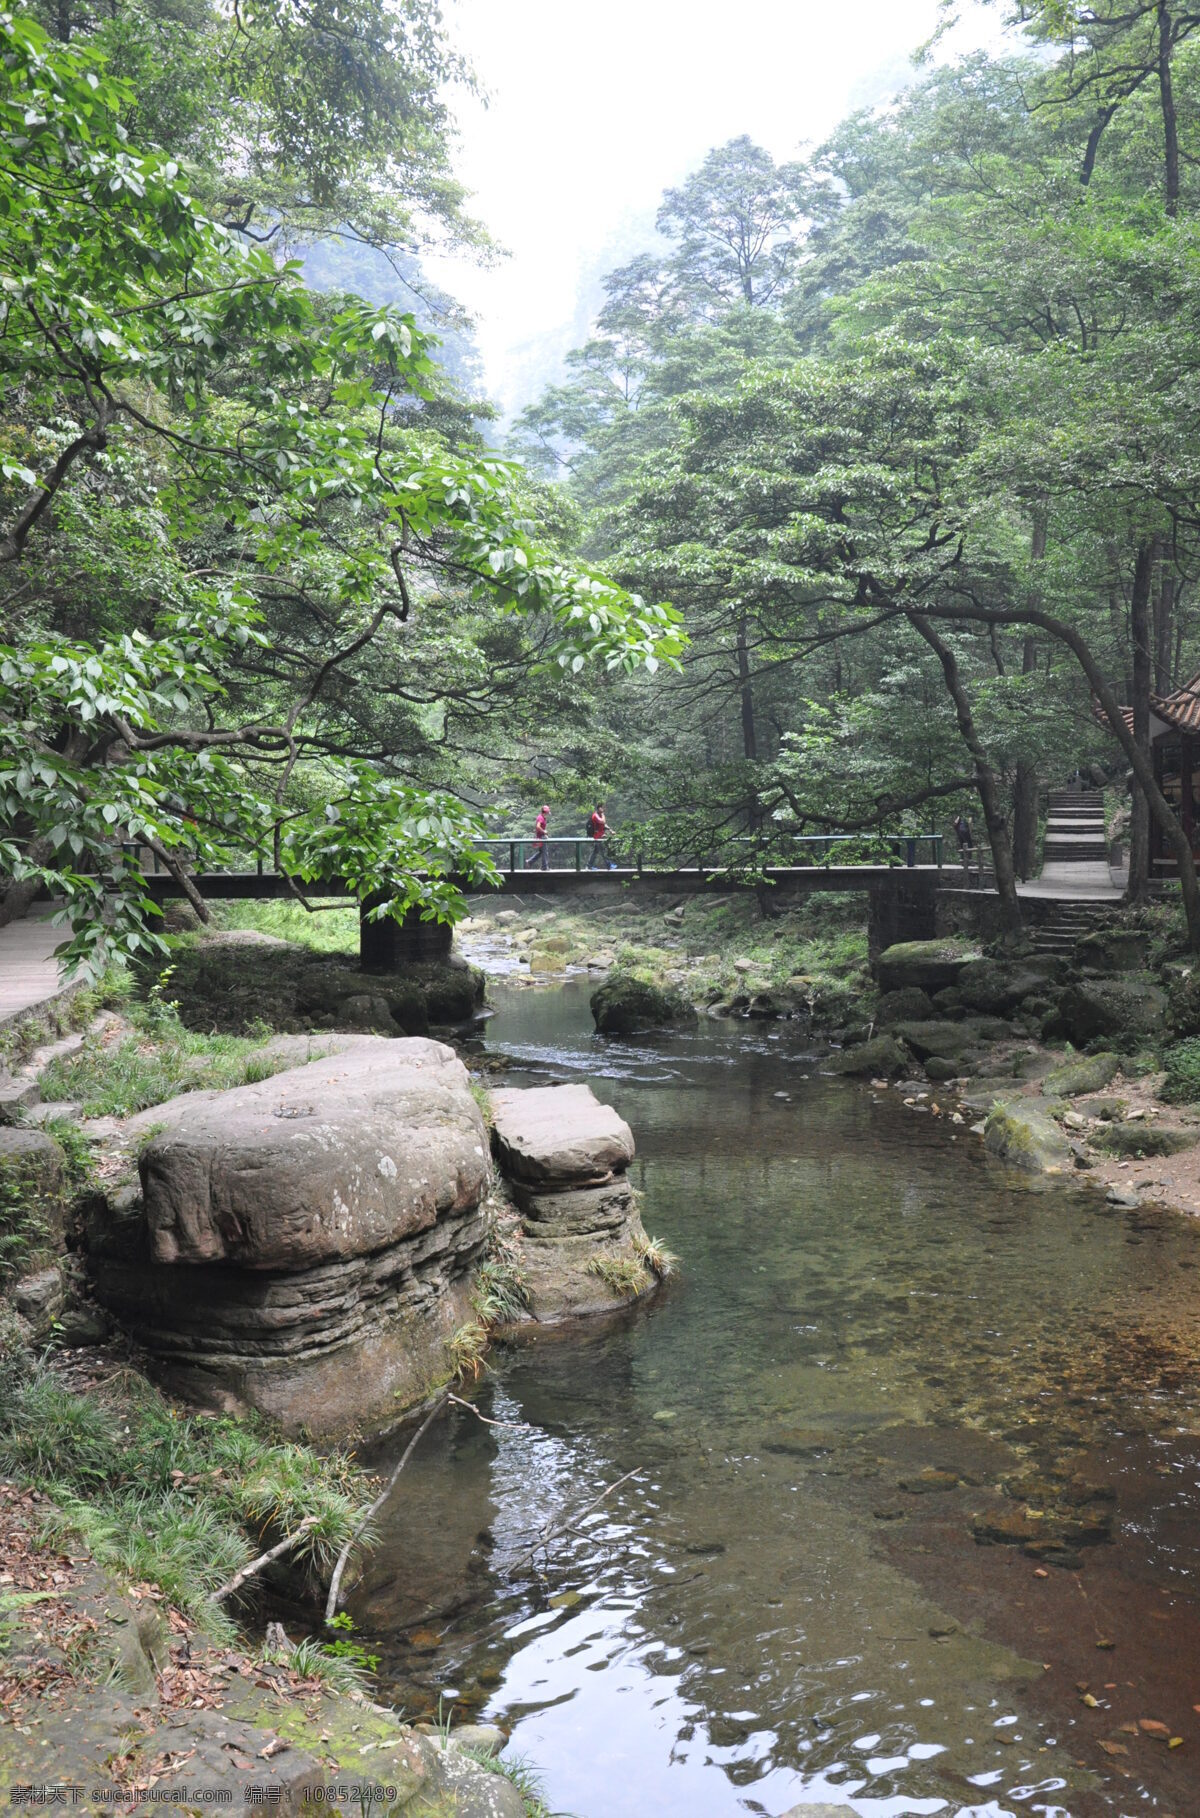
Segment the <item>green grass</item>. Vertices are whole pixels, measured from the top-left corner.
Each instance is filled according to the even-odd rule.
[[[638,1295],[645,1291],[649,1280],[647,1269],[640,1258],[621,1258],[595,1254],[586,1264],[586,1272],[595,1276],[613,1293],[622,1297]]]
[[[88,1143],[80,1130],[68,1120],[48,1119],[43,1132],[57,1141],[64,1157],[60,1181],[49,1183],[39,1158],[13,1155],[0,1158],[0,1288],[6,1279],[26,1273],[42,1252],[48,1256],[54,1248],[52,1232],[75,1198],[91,1182],[93,1171]]]
[[[196,1033],[183,1025],[174,1006],[152,991],[146,1002],[129,1006],[127,1016],[132,1026],[125,1034],[102,1030],[90,1035],[77,1055],[50,1063],[40,1077],[40,1093],[45,1102],[79,1102],[83,1117],[126,1117],[188,1091],[229,1088],[259,1081],[292,1064],[258,1053],[271,1032],[265,1026],[247,1036]]]
[[[78,1533],[99,1563],[134,1581],[154,1582],[177,1606],[223,1630],[229,1619],[207,1602],[212,1592],[264,1548],[313,1517],[314,1523],[292,1555],[318,1575],[327,1571],[352,1532],[369,1490],[345,1453],[320,1454],[226,1418],[209,1419],[180,1413],[143,1378],[127,1370],[86,1398],[67,1388],[49,1368],[8,1361],[0,1369],[0,1472],[43,1491],[54,1505],[46,1521],[50,1533]]]
[[[307,946],[321,952],[346,952],[357,957],[359,949],[359,911],[355,906],[323,909],[311,915],[295,902],[266,901],[262,902],[241,902],[222,905],[215,918],[221,928],[251,930]]]
[[[1166,1048],[1162,1058],[1166,1076],[1161,1096],[1165,1102],[1175,1104],[1191,1104],[1200,1101],[1200,1037],[1191,1037]]]
[[[506,1757],[468,1746],[462,1749],[462,1753],[487,1770],[508,1779],[517,1789],[523,1798],[528,1818],[553,1818],[543,1797],[540,1777],[524,1757]]]
[[[498,1230],[493,1236],[490,1248],[479,1268],[472,1292],[472,1306],[481,1325],[488,1329],[517,1322],[522,1318],[528,1306],[528,1287],[520,1251]]]
[[[665,1279],[674,1272],[679,1262],[678,1256],[667,1248],[661,1241],[644,1233],[634,1233],[632,1241],[636,1256],[644,1266],[661,1279]]]

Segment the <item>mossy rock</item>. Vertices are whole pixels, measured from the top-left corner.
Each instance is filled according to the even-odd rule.
[[[924,1064],[926,1074],[929,1080],[936,1083],[942,1082],[959,1076],[959,1065],[956,1061],[934,1055],[930,1057]]]
[[[1102,1052],[1074,1060],[1052,1070],[1044,1078],[1042,1088],[1045,1095],[1069,1097],[1100,1091],[1110,1083],[1120,1069],[1120,1057],[1112,1052]]]
[[[984,1137],[986,1149],[1011,1165],[1032,1173],[1051,1173],[1064,1171],[1072,1165],[1072,1148],[1065,1135],[1042,1108],[1025,1101],[1008,1100],[995,1104],[987,1116]]]
[[[1161,1035],[1166,1029],[1168,1004],[1166,994],[1155,984],[1145,977],[1124,977],[1081,982],[1067,987],[1061,994],[1054,1019],[1055,1029],[1079,1048],[1098,1039],[1110,1039],[1118,1046],[1139,1046]]]
[[[850,1048],[831,1058],[828,1070],[841,1075],[893,1078],[907,1071],[911,1063],[911,1055],[891,1033],[877,1036],[869,1041]]]
[[[486,977],[480,969],[460,963],[450,963],[418,970],[414,978],[423,995],[430,1025],[453,1026],[471,1021],[484,1001]]]
[[[1142,931],[1127,929],[1096,930],[1081,937],[1076,944],[1076,958],[1081,965],[1093,967],[1102,972],[1117,973],[1140,970],[1146,964],[1149,946],[1149,935]]]
[[[956,987],[964,1004],[971,1009],[1000,1015],[1010,1012],[1026,999],[1046,992],[1048,986],[1062,969],[1056,956],[1031,955],[1009,963],[987,958],[971,962],[962,969]]]
[[[956,1016],[964,1009],[962,993],[955,987],[945,987],[933,993],[931,1000],[936,1013],[943,1018]]]
[[[915,987],[931,993],[944,987],[956,985],[964,966],[982,957],[979,948],[953,938],[939,940],[896,943],[880,954],[875,970],[881,990],[889,991]]]
[[[408,1037],[424,1036],[428,1032],[429,1016],[424,993],[414,980],[402,980],[395,984],[387,981],[383,992],[392,1017],[404,1035]]]
[[[695,1022],[696,1012],[690,1001],[675,987],[650,982],[627,972],[613,972],[590,997],[590,1006],[597,1031],[610,1034],[624,1034],[648,1031]]]
[[[983,1027],[979,1022],[935,1020],[896,1023],[893,1033],[923,1062],[934,1056],[941,1058],[955,1059],[979,1047],[981,1042],[992,1038],[983,1031]],[[1007,1026],[1001,1025],[1002,1033],[1008,1034]]]
[[[1125,1156],[1161,1157],[1178,1153],[1195,1146],[1200,1136],[1200,1131],[1178,1131],[1159,1127],[1141,1120],[1109,1123],[1092,1138],[1096,1146],[1109,1153]]]
[[[908,987],[883,993],[878,1002],[875,1022],[882,1028],[906,1020],[928,1020],[934,1016],[933,1001],[925,990],[916,987]]]

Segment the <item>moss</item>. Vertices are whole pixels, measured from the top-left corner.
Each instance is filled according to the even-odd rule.
[[[656,1029],[696,1020],[694,1007],[681,991],[626,972],[615,972],[591,995],[590,1004],[597,1030],[603,1033],[622,1034]]]
[[[1044,1109],[1025,1102],[1001,1102],[993,1106],[987,1117],[985,1127],[985,1145],[989,1150],[1011,1165],[1033,1173],[1057,1172],[1070,1165],[1072,1157],[1070,1143]]]
[[[911,1055],[891,1034],[879,1036],[835,1055],[828,1064],[831,1071],[839,1074],[891,1078],[907,1071],[911,1063]]]
[[[1121,1065],[1120,1056],[1106,1051],[1071,1061],[1047,1074],[1043,1082],[1043,1092],[1050,1096],[1075,1096],[1102,1090],[1113,1080]]]
[[[1095,1145],[1107,1152],[1123,1156],[1167,1156],[1194,1147],[1200,1136],[1200,1132],[1188,1132],[1158,1127],[1140,1120],[1129,1122],[1112,1122],[1094,1136]]]

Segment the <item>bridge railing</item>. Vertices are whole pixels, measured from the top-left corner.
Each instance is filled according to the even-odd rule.
[[[500,871],[510,876],[541,869],[582,873],[599,868],[635,875],[679,869],[712,873],[786,867],[819,868],[887,863],[900,868],[943,863],[943,835],[934,832],[912,835],[869,835],[859,834],[777,835],[769,845],[746,835],[727,842],[719,852],[679,867],[646,860],[610,836],[598,844],[589,838],[549,836],[542,842],[532,835],[490,836],[478,842]],[[274,875],[275,869],[270,849],[247,850],[228,865],[206,867],[206,875]],[[122,847],[148,875],[162,875],[166,870],[157,854],[133,841]]]
[[[748,835],[729,841],[720,853],[679,868],[715,871],[745,867],[811,866],[827,868],[835,864],[876,864],[882,861],[911,869],[920,863],[942,865],[944,835],[934,832],[912,835],[841,834],[780,836],[768,846]],[[523,835],[487,837],[479,842],[502,872],[512,875],[526,869],[584,870],[610,868],[642,874],[649,870],[671,870],[670,864],[647,863],[641,854],[629,854],[620,841],[609,836],[599,843],[587,838]],[[850,856],[855,847],[861,856]]]

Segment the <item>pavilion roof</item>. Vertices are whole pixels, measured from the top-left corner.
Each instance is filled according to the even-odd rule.
[[[1200,672],[1165,695],[1151,694],[1150,705],[1152,714],[1169,726],[1188,732],[1200,732]],[[1133,710],[1128,706],[1121,706],[1121,714],[1132,732]],[[1093,701],[1095,715],[1104,725],[1108,725],[1107,717],[1098,701]]]

